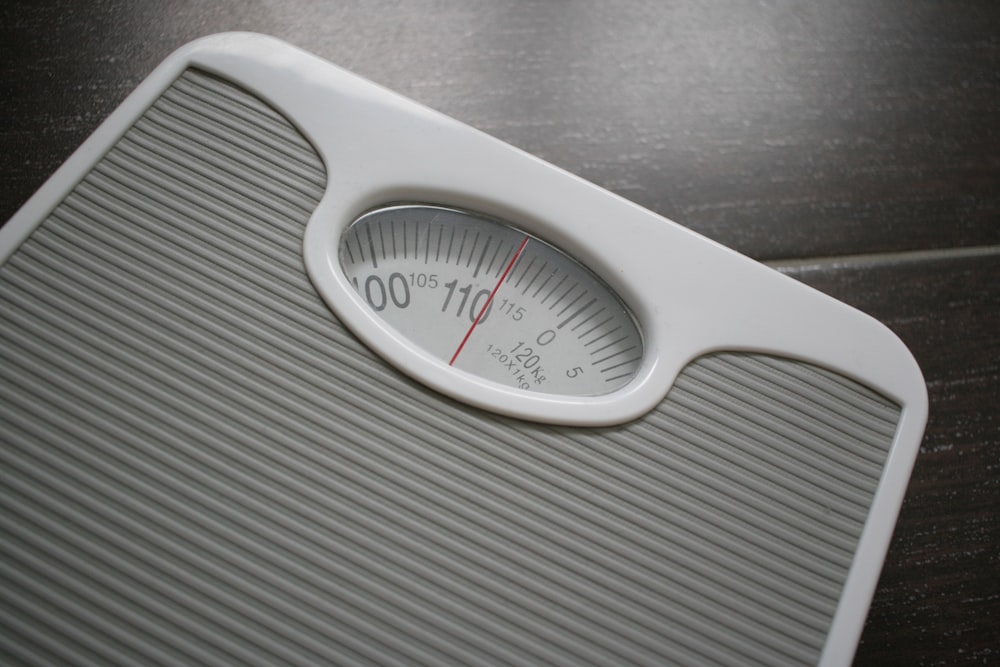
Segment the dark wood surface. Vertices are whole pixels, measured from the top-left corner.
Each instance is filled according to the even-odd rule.
[[[868,312],[892,327],[911,348],[925,372],[931,399],[930,421],[855,662],[860,665],[955,665],[1000,663],[1000,229],[1000,4],[994,0],[765,0],[758,2],[519,2],[439,0],[332,3],[298,0],[198,3],[175,0],[8,2],[0,5],[0,142],[0,220],[6,220],[149,71],[170,52],[195,37],[228,29],[271,33],[531,152]]]

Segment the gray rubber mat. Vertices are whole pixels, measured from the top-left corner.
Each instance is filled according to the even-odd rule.
[[[6,663],[141,664],[809,664],[818,658],[899,417],[899,407],[848,379],[796,361],[743,353],[712,354],[689,365],[662,405],[639,421],[606,429],[552,427],[503,418],[455,403],[398,374],[349,334],[315,294],[301,263],[303,226],[322,195],[327,173],[315,152],[284,117],[253,96],[212,76],[188,70],[11,257],[0,273],[1,653]]]

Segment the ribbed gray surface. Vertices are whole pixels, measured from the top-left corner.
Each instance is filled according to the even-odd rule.
[[[326,174],[316,155],[286,120],[251,96],[206,75],[188,71],[18,250],[0,273],[0,425],[2,429],[2,587],[0,656],[8,663],[535,664],[812,663],[818,656],[898,418],[897,407],[849,380],[800,363],[747,354],[718,354],[692,363],[659,409],[628,426],[606,429],[553,428],[506,419],[456,404],[400,376],[358,343],[319,301],[303,271],[300,246],[304,224],[322,192]]]

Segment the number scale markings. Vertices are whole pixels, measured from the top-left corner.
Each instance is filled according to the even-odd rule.
[[[392,206],[361,216],[342,236],[340,252],[341,268],[366,305],[388,325],[449,367],[525,391],[571,395],[598,395],[626,385],[643,360],[642,339],[633,317],[614,293],[587,269],[551,246],[500,221],[467,212],[430,206]]]
[[[448,365],[454,365],[456,359],[461,352],[469,338],[491,305],[496,293],[500,288],[504,279],[514,266],[528,242],[530,238],[526,236],[512,258],[504,274],[493,289],[485,304],[478,314],[450,360]]]

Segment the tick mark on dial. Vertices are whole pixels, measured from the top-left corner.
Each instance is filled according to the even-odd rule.
[[[504,281],[513,268],[528,242],[530,237],[526,236],[525,237],[509,262],[503,274],[498,281],[489,296],[476,318],[468,330],[448,364],[452,366],[461,352],[468,340],[492,302],[497,292]]]

